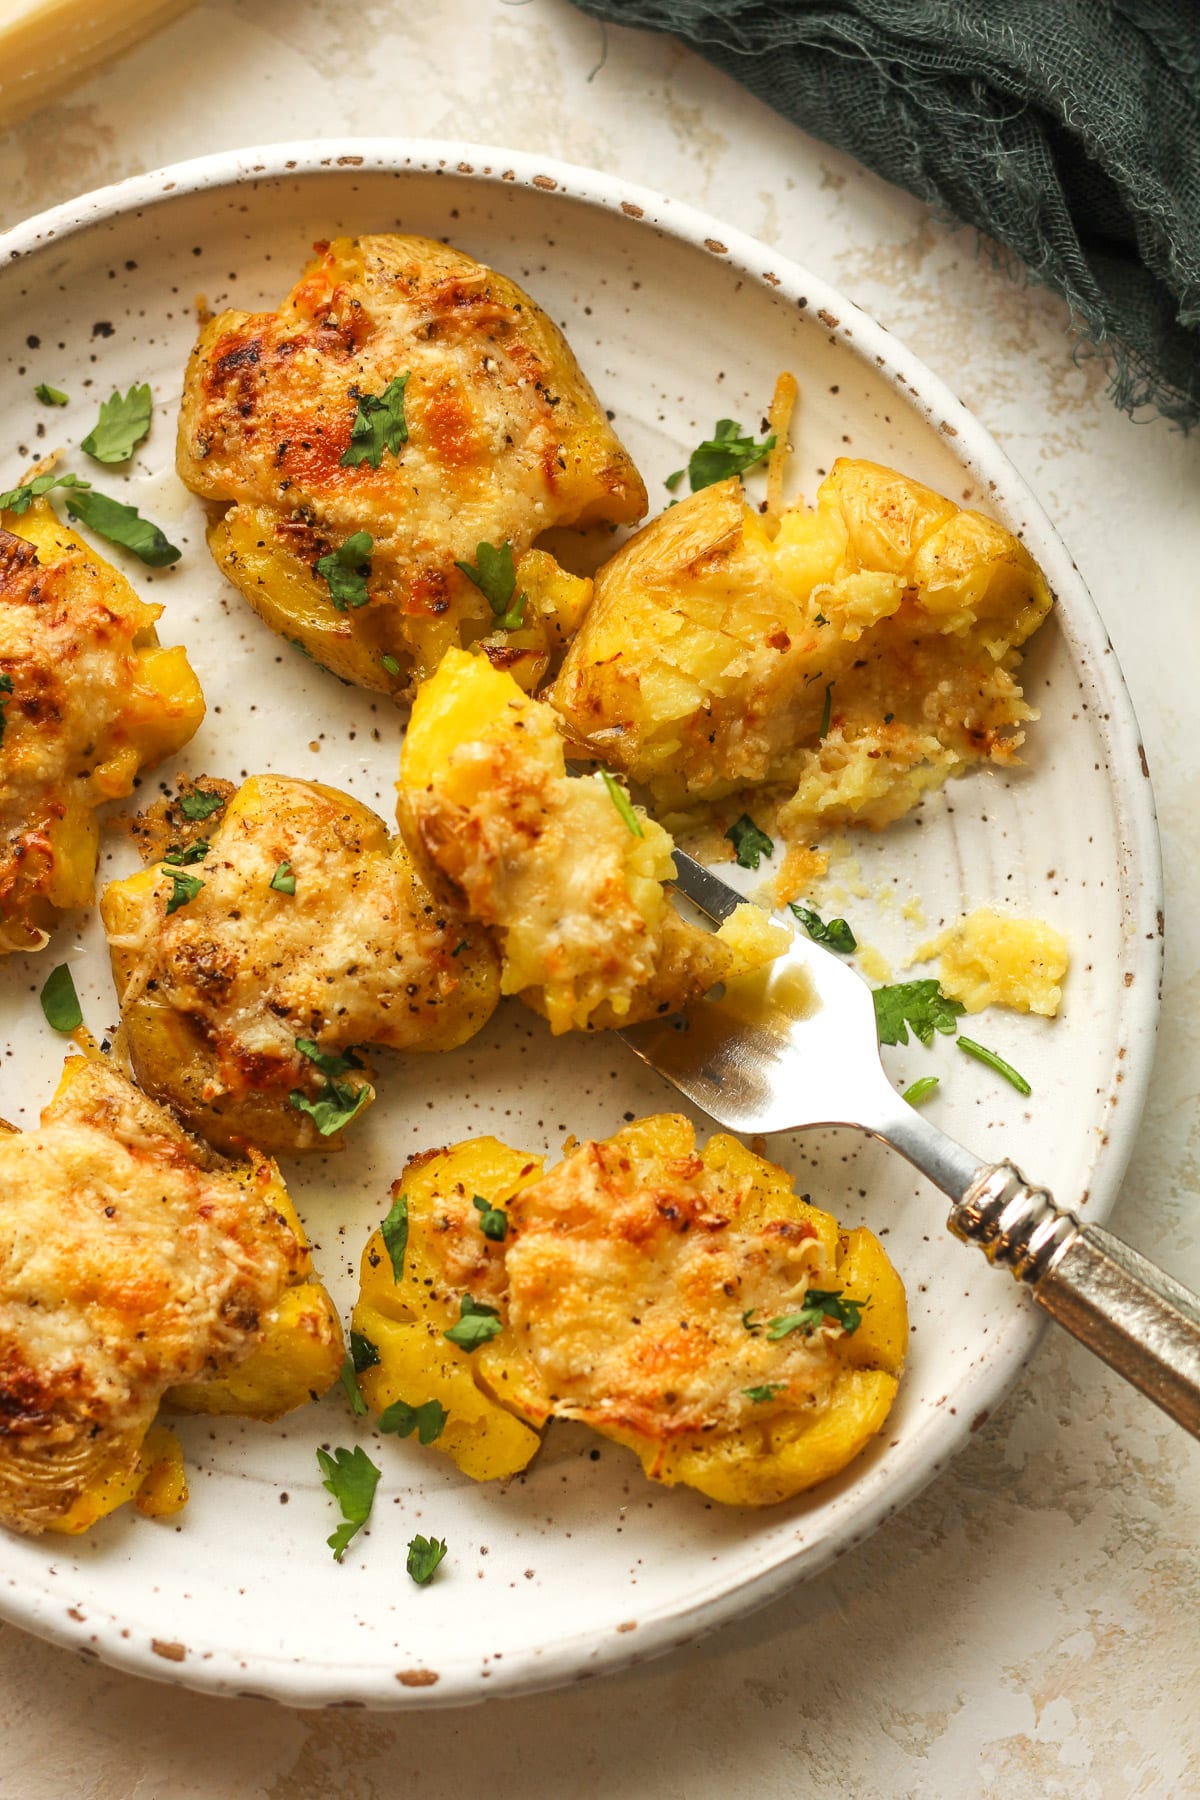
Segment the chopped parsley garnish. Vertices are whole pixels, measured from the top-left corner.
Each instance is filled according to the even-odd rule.
[[[792,901],[790,909],[812,940],[826,944],[838,953],[846,955],[853,953],[857,948],[857,941],[852,929],[844,918],[834,918],[825,924],[816,912]]]
[[[621,783],[606,770],[601,770],[600,774],[612,802],[627,828],[635,837],[644,838],[644,831],[627,793]]]
[[[205,884],[201,878],[179,874],[172,870],[169,875],[173,884],[171,895],[166,899],[165,914],[169,916],[196,897]]]
[[[0,494],[0,512],[7,511],[19,516],[27,511],[34,498],[38,498],[55,488],[88,489],[91,485],[72,473],[62,475],[46,474],[36,477],[32,481]]]
[[[475,1194],[472,1204],[480,1215],[480,1228],[486,1238],[496,1242],[503,1242],[507,1236],[508,1226],[508,1215],[503,1209],[495,1207],[484,1197]]]
[[[753,1320],[753,1314],[756,1308],[749,1308],[741,1316],[741,1322],[745,1330],[752,1335],[758,1335],[761,1329],[760,1325]]]
[[[683,479],[686,470],[681,468],[675,471],[664,480],[664,485],[670,492],[674,493]]]
[[[40,998],[42,1010],[48,1024],[56,1031],[70,1033],[82,1024],[82,1013],[71,971],[67,964],[57,966],[48,977],[42,988]]]
[[[430,1539],[417,1534],[409,1543],[406,1565],[407,1572],[415,1583],[420,1586],[428,1585],[448,1551],[445,1540]]]
[[[326,1541],[333,1551],[334,1560],[340,1563],[347,1547],[369,1518],[381,1472],[357,1445],[353,1450],[337,1447],[331,1454],[320,1448],[315,1453],[323,1476],[323,1485],[339,1504],[344,1520]]]
[[[834,683],[826,683],[824,703],[818,736],[820,740],[824,740],[829,731],[832,709],[832,687]]]
[[[460,1305],[460,1317],[457,1323],[443,1332],[445,1338],[469,1354],[501,1332],[503,1328],[497,1309],[468,1295],[463,1295]]]
[[[313,1039],[296,1039],[295,1048],[311,1061],[325,1079],[315,1101],[298,1089],[290,1090],[289,1101],[293,1107],[311,1117],[321,1137],[329,1136],[346,1126],[368,1102],[372,1092],[367,1082],[356,1086],[340,1078],[348,1073],[361,1068],[361,1062],[352,1049],[344,1054],[323,1052]]]
[[[524,591],[514,599],[516,576],[511,544],[507,539],[499,549],[487,542],[478,542],[476,550],[476,564],[456,560],[456,566],[476,586],[486,599],[500,629],[511,631],[521,628],[527,597]]]
[[[781,1391],[788,1385],[784,1382],[775,1382],[747,1388],[742,1391],[745,1396],[756,1403],[766,1403],[773,1399],[777,1393]]]
[[[353,1414],[357,1417],[365,1416],[368,1409],[358,1385],[357,1372],[351,1351],[347,1349],[340,1375],[340,1380],[349,1400]]]
[[[861,1322],[861,1312],[868,1302],[842,1297],[842,1290],[822,1290],[810,1288],[806,1294],[801,1308],[795,1312],[772,1319],[768,1325],[766,1335],[769,1340],[776,1341],[797,1330],[803,1330],[807,1336],[828,1319],[839,1325],[848,1336],[857,1330]]]
[[[729,419],[717,420],[712,438],[704,441],[692,452],[687,469],[691,491],[696,492],[714,483],[744,472],[763,460],[774,446],[776,439],[773,433],[759,443],[750,436],[745,436],[739,423]]]
[[[42,404],[52,406],[61,407],[69,404],[69,396],[64,392],[45,383],[39,383],[35,388],[35,396]]]
[[[7,722],[6,707],[7,699],[14,691],[13,679],[8,673],[0,673],[0,745],[2,745]]]
[[[957,1041],[959,1049],[972,1058],[979,1061],[997,1072],[1024,1096],[1028,1096],[1033,1092],[1030,1083],[1011,1065],[995,1052],[965,1036],[959,1036]]]
[[[940,1085],[938,1076],[924,1076],[913,1082],[903,1093],[902,1098],[908,1105],[920,1106]]]
[[[175,563],[182,555],[181,550],[172,544],[158,526],[141,517],[136,507],[124,504],[84,484],[76,483],[67,502],[67,512],[73,518],[79,518],[92,530],[105,539],[129,550],[148,566],[163,567]]]
[[[888,1045],[904,1044],[909,1041],[907,1027],[911,1027],[920,1041],[927,1046],[932,1042],[934,1031],[951,1036],[957,1031],[956,1019],[966,1010],[961,1003],[944,995],[934,978],[879,987],[873,994],[880,1043]]]
[[[273,875],[269,884],[271,889],[287,895],[294,895],[296,891],[296,878],[293,872],[291,862],[285,859],[281,861]]]
[[[394,678],[399,676],[401,672],[399,661],[393,656],[384,652],[380,657],[380,662],[385,671]]]
[[[391,1262],[394,1281],[399,1282],[402,1277],[408,1234],[408,1203],[406,1194],[400,1194],[394,1198],[392,1206],[381,1224],[381,1234]]]
[[[327,582],[331,602],[335,609],[342,612],[365,605],[370,599],[367,583],[371,570],[371,555],[375,541],[370,533],[361,530],[352,534],[340,547],[316,560],[315,571]]]
[[[397,456],[409,435],[404,406],[405,389],[412,371],[407,371],[391,380],[382,395],[358,394],[356,412],[352,427],[349,446],[340,458],[340,466],[357,467],[365,462],[373,469],[379,469],[385,451]]]
[[[187,866],[202,861],[209,851],[210,845],[206,840],[198,839],[186,847],[172,845],[165,851],[161,860],[166,864],[177,866]]]
[[[115,390],[109,400],[102,402],[97,424],[81,443],[81,449],[95,460],[104,464],[125,462],[149,433],[153,411],[152,393],[149,384],[134,384],[124,396]]]
[[[388,1406],[378,1418],[378,1428],[381,1432],[394,1434],[404,1438],[416,1433],[421,1444],[427,1445],[435,1441],[441,1434],[449,1417],[448,1412],[435,1398],[415,1406],[401,1399]]]
[[[179,798],[178,805],[183,817],[192,822],[201,822],[206,820],[219,810],[223,809],[226,803],[225,797],[219,793],[197,787]]]
[[[364,1334],[352,1329],[349,1334],[349,1352],[355,1373],[360,1374],[380,1363],[380,1354],[376,1345]]]
[[[725,838],[733,844],[737,864],[746,869],[757,870],[762,858],[771,856],[774,849],[773,840],[758,828],[748,814],[743,813],[724,834]]]

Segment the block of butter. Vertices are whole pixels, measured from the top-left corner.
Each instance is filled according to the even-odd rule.
[[[0,130],[5,130],[93,72],[101,63],[113,59],[185,9],[193,0],[6,0],[0,7]]]

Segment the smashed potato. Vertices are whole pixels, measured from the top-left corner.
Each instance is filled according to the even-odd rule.
[[[0,514],[0,953],[41,949],[64,913],[92,902],[98,851],[97,807],[131,792],[139,770],[177,751],[191,738],[204,714],[204,698],[182,648],[160,648],[153,626],[163,608],[143,602],[122,574],[101,559],[82,538],[61,523],[46,499],[35,499],[22,515]]]
[[[981,908],[966,916],[919,949],[915,961],[922,962],[940,958],[939,985],[946,995],[961,1002],[967,1013],[977,1013],[994,1004],[1050,1018],[1057,1016],[1069,963],[1069,949],[1062,935],[1046,923]]]
[[[840,458],[819,490],[816,507],[785,510],[775,533],[747,505],[736,477],[704,488],[644,527],[598,572],[594,602],[560,672],[551,695],[570,739],[647,785],[667,824],[695,819],[697,806],[755,787],[771,786],[784,802],[777,821],[785,837],[840,823],[882,826],[910,811],[924,791],[976,762],[1012,763],[1031,717],[1016,677],[1019,650],[1052,604],[1044,577],[1022,545],[1005,529],[887,467]]]
[[[745,904],[714,934],[686,923],[670,905],[662,885],[673,877],[672,840],[608,778],[573,779],[566,774],[563,744],[551,709],[523,694],[512,679],[479,656],[451,650],[418,694],[402,751],[398,817],[414,857],[473,920],[496,930],[503,960],[502,990],[517,994],[547,1018],[554,1032],[617,1026],[682,1007],[720,981],[763,966],[786,949],[790,935],[757,908]]]
[[[354,1326],[364,1340],[362,1391],[374,1410],[439,1402],[425,1437],[479,1480],[522,1468],[537,1448],[537,1432],[553,1417],[577,1419],[634,1450],[651,1479],[689,1485],[727,1504],[760,1505],[781,1501],[841,1471],[880,1429],[894,1398],[907,1344],[907,1319],[903,1287],[877,1239],[864,1228],[842,1233],[833,1219],[796,1196],[785,1173],[721,1134],[698,1153],[690,1124],[680,1116],[665,1115],[638,1121],[603,1143],[586,1142],[553,1169],[485,1139],[414,1160],[393,1191],[407,1202],[407,1237],[396,1268],[381,1234],[368,1244]]]
[[[416,236],[374,235],[322,244],[286,301],[273,313],[224,312],[205,325],[187,368],[178,440],[178,473],[192,491],[224,508],[208,540],[219,567],[266,622],[346,681],[398,695],[433,671],[447,647],[483,640],[497,653],[521,651],[515,667],[532,684],[572,632],[590,596],[590,584],[567,575],[545,554],[529,559],[534,540],[550,527],[633,522],[646,511],[646,490],[559,330],[521,288],[462,252]],[[458,565],[475,566],[480,544],[516,557],[515,628],[497,626],[509,613],[499,593],[485,594]]]
[[[368,807],[337,790],[291,778],[259,775],[243,783],[205,839],[106,889],[100,901],[122,1013],[120,1047],[146,1091],[167,1102],[190,1128],[220,1147],[297,1152],[340,1148],[343,1128],[375,1095],[353,1046],[376,1044],[407,1051],[439,1051],[461,1045],[487,1021],[500,996],[497,960],[486,935],[426,891],[402,843]]]
[[[0,1522],[18,1531],[81,1530],[137,1492],[167,1452],[163,1443],[146,1443],[163,1392],[175,1384],[220,1379],[250,1355],[262,1340],[264,1320],[311,1267],[286,1214],[290,1212],[278,1170],[261,1156],[232,1167],[188,1139],[167,1112],[140,1094],[102,1059],[69,1058],[59,1090],[35,1131],[0,1133],[0,1189],[6,1197],[0,1246]]]

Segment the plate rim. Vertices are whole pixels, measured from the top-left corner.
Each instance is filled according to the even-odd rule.
[[[0,267],[11,267],[84,231],[199,192],[318,175],[441,175],[448,181],[533,188],[551,205],[573,201],[621,215],[631,226],[705,250],[810,315],[951,441],[956,454],[1002,513],[1017,514],[1055,593],[1063,629],[1106,704],[1106,726],[1113,753],[1109,784],[1124,854],[1136,978],[1125,1000],[1123,1041],[1128,1051],[1120,1104],[1096,1155],[1087,1218],[1105,1219],[1115,1203],[1141,1120],[1151,1078],[1163,959],[1163,876],[1152,785],[1130,694],[1103,620],[1067,547],[1027,482],[988,431],[935,372],[846,294],[798,261],[699,208],[622,177],[533,152],[442,139],[338,136],[221,150],[126,178],[51,207],[0,233]],[[1028,1299],[960,1386],[956,1415],[941,1407],[925,1422],[934,1454],[872,1495],[849,1528],[784,1552],[746,1586],[729,1589],[718,1575],[638,1621],[637,1630],[598,1644],[590,1634],[561,1638],[543,1653],[510,1651],[488,1679],[477,1661],[443,1665],[435,1686],[403,1686],[391,1666],[313,1663],[267,1654],[248,1667],[230,1650],[168,1663],[132,1634],[101,1637],[94,1615],[83,1621],[43,1617],[40,1591],[22,1605],[0,1590],[0,1616],[43,1637],[132,1673],[210,1693],[272,1699],[304,1707],[361,1704],[387,1709],[462,1706],[507,1694],[536,1692],[633,1665],[683,1646],[819,1573],[920,1492],[964,1446],[980,1419],[1007,1397],[1048,1323]]]

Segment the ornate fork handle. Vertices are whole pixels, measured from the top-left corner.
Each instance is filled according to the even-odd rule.
[[[992,1263],[1008,1268],[1052,1317],[1195,1436],[1200,1438],[1200,1298],[1118,1239],[1057,1206],[1048,1191],[1030,1185],[1011,1162],[982,1169],[950,1212],[948,1226],[955,1236],[979,1246]]]

